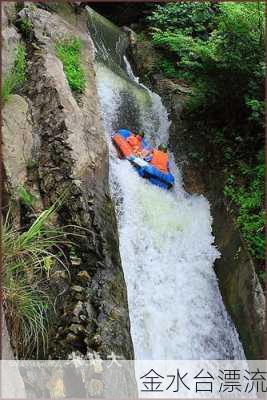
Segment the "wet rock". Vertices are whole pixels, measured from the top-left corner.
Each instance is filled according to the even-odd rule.
[[[68,275],[66,271],[60,270],[59,271],[55,271],[53,274],[53,279],[56,280],[66,280],[68,279]]]
[[[83,303],[80,301],[78,301],[73,311],[73,313],[77,318],[83,310],[84,308]]]
[[[78,300],[85,301],[87,297],[87,296],[84,292],[83,294],[79,293],[76,293],[75,295],[75,299]]]
[[[72,317],[71,318],[71,322],[77,324],[75,323],[79,324],[81,321],[79,317],[74,316]]]
[[[70,261],[71,259],[71,264],[74,266],[80,266],[81,264],[81,260],[82,259],[78,258],[71,257]]]
[[[59,326],[58,329],[58,333],[59,335],[63,334],[64,328],[63,326]]]
[[[101,346],[102,342],[102,339],[100,335],[98,334],[99,335],[95,335],[92,340],[93,345],[97,347]]]
[[[123,26],[122,29],[128,36],[129,41],[131,46],[136,46],[137,41],[135,32],[130,28],[126,26]]]
[[[66,337],[66,342],[71,344],[78,341],[79,340],[77,336],[76,335],[72,333],[68,333]]]
[[[78,324],[71,324],[69,328],[69,330],[75,334],[76,335],[77,335],[81,333],[86,333],[86,330],[82,325]]]
[[[85,305],[88,316],[89,319],[93,319],[95,315],[95,312],[93,306],[92,307],[91,303],[87,302]]]
[[[81,282],[86,283],[90,281],[90,276],[87,271],[80,271],[77,275],[77,277]]]
[[[80,286],[76,285],[72,285],[74,286],[71,286],[71,290],[74,292],[78,293],[82,293],[84,292],[84,288]]]
[[[85,322],[89,319],[88,318],[85,314],[80,314],[79,318],[80,318],[81,321]]]

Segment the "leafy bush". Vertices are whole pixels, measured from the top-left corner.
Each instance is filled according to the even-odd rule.
[[[187,56],[194,43],[194,39],[190,36],[187,36],[183,33],[178,31],[174,33],[170,31],[166,31],[164,32],[160,31],[156,31],[156,32],[152,34],[153,41],[155,45],[164,47],[167,46],[169,50],[179,57],[178,61],[179,60],[180,60],[185,56]]]
[[[20,29],[26,38],[29,38],[31,34],[33,26],[33,25],[30,19],[26,17],[24,17],[19,20],[19,25]]]
[[[156,5],[152,15],[147,18],[148,22],[157,27],[163,30],[175,31],[180,30],[186,35],[199,36],[203,38],[207,38],[207,32],[213,29],[214,25],[214,17],[218,11],[218,7],[210,2],[187,2],[183,2],[175,3],[171,3],[167,5]]]
[[[65,73],[71,89],[75,92],[79,93],[83,93],[85,89],[86,84],[86,80],[85,73],[81,64],[81,41],[76,38],[72,38],[62,41],[58,41],[56,44],[56,49],[57,55],[62,62]]]
[[[16,90],[17,90],[21,87],[24,82],[26,78],[26,52],[25,47],[23,44],[19,44],[16,51],[16,56],[14,66],[10,72],[7,75],[4,80],[2,90],[2,98],[4,103],[8,100],[9,96]]]
[[[29,171],[34,169],[37,168],[38,164],[36,160],[34,159],[29,159],[27,162],[27,168]]]
[[[33,351],[37,351],[42,348],[44,354],[47,346],[48,312],[50,305],[47,291],[47,275],[54,264],[59,263],[65,268],[63,246],[71,245],[64,228],[56,228],[48,224],[49,220],[54,214],[59,204],[55,204],[54,206],[42,212],[33,224],[27,231],[21,232],[13,226],[10,215],[7,216],[6,221],[2,228],[3,263],[4,267],[4,303],[9,324],[11,331],[11,336],[16,353],[21,357],[26,357],[31,355]]]
[[[260,128],[263,128],[264,126],[264,117],[265,107],[265,103],[266,102],[255,99],[249,98],[247,95],[246,100],[246,104],[249,108],[250,110],[250,114],[249,118],[250,120],[255,122]]]
[[[202,112],[206,106],[211,112],[215,112],[222,120],[229,116],[234,118],[233,111],[241,118],[249,111],[251,111],[251,119],[263,120],[264,82],[264,46],[263,42],[264,20],[264,4],[259,6],[255,3],[230,3],[219,3],[215,16],[211,14],[214,28],[205,39],[199,35],[195,35],[187,29],[181,29],[183,22],[194,29],[195,13],[202,19],[210,10],[208,3],[200,4],[192,3],[187,5],[191,10],[192,16],[180,17],[185,5],[177,4],[172,4],[164,6],[158,6],[158,10],[150,19],[155,22],[159,21],[156,25],[157,30],[152,35],[154,44],[170,51],[176,57],[176,64],[181,71],[186,70],[191,72],[191,83],[195,83],[195,93],[198,97],[198,87],[205,88],[205,103],[201,108]],[[172,14],[176,8],[177,14],[172,17],[178,21],[173,26],[165,14]],[[254,112],[256,104],[261,106],[257,106],[257,113]],[[162,26],[165,30],[159,30]]]
[[[24,186],[20,185],[19,185],[17,189],[17,191],[20,201],[26,206],[30,207],[32,206],[35,199],[35,198]]]
[[[168,77],[175,77],[175,76],[177,73],[175,68],[172,62],[166,59],[164,59],[159,63],[159,67],[161,71],[163,71],[165,76]]]

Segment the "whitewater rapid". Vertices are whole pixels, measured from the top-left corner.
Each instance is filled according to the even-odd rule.
[[[209,203],[203,196],[188,195],[184,190],[180,171],[171,154],[172,167],[176,180],[175,190],[168,192],[151,184],[140,177],[127,160],[120,160],[110,138],[112,132],[120,127],[125,128],[139,127],[145,130],[147,138],[155,145],[168,141],[168,132],[170,124],[167,112],[158,95],[139,85],[127,61],[128,79],[120,77],[100,62],[97,66],[96,71],[98,90],[105,129],[110,148],[110,183],[118,220],[121,259],[127,287],[132,336],[134,345],[135,358],[140,360],[193,359],[244,359],[244,353],[234,326],[226,312],[221,296],[213,266],[215,260],[220,255],[214,244],[211,226],[212,222]]]

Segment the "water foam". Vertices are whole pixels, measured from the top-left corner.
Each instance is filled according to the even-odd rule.
[[[132,73],[127,81],[99,63],[97,68],[97,79],[103,119],[110,148],[110,182],[116,206],[119,227],[120,249],[123,268],[127,285],[131,327],[136,359],[244,359],[244,354],[235,329],[227,314],[222,300],[213,266],[214,261],[220,255],[214,244],[211,227],[212,222],[209,203],[203,196],[189,195],[184,191],[180,171],[171,154],[176,180],[176,186],[174,192],[167,192],[140,178],[128,161],[119,159],[110,139],[110,133],[120,127],[131,127],[135,124],[145,130],[154,146],[162,141],[167,142],[170,123],[167,112],[163,105],[159,96],[140,85]],[[131,104],[134,111],[130,111]]]

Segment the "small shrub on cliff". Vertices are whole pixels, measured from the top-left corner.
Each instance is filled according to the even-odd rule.
[[[66,75],[69,85],[72,91],[80,93],[84,92],[86,84],[86,79],[84,70],[81,64],[81,43],[80,39],[74,38],[66,39],[62,41],[58,41],[56,44],[56,51],[57,55],[63,64],[64,71]]]
[[[25,186],[19,185],[17,189],[17,191],[20,201],[26,206],[30,207],[32,206],[34,201],[35,201],[35,197],[24,187]]]
[[[19,22],[19,26],[21,31],[25,37],[25,38],[29,39],[31,36],[33,25],[29,18],[24,17],[22,18],[21,18]]]
[[[5,103],[7,102],[10,96],[14,89],[14,77],[13,73],[9,73],[5,78],[2,87],[2,102]]]
[[[19,87],[22,85],[26,78],[26,52],[25,47],[23,44],[19,44],[17,48],[17,52],[15,64],[16,82],[17,87]]]
[[[2,235],[4,278],[3,292],[4,298],[4,305],[7,318],[11,333],[12,341],[16,354],[23,358],[31,355],[33,351],[37,352],[41,349],[44,354],[47,346],[48,312],[50,305],[47,289],[49,275],[52,268],[57,262],[67,269],[63,250],[63,246],[70,246],[71,243],[64,228],[57,228],[49,225],[49,219],[54,215],[59,203],[42,212],[28,230],[23,232],[15,228],[12,224],[10,216],[8,215],[5,223],[2,227]]]
[[[25,47],[23,44],[19,44],[17,48],[16,55],[16,57],[13,69],[9,72],[4,80],[2,90],[2,99],[4,103],[8,100],[9,97],[15,90],[20,89],[26,78],[26,52]]]

